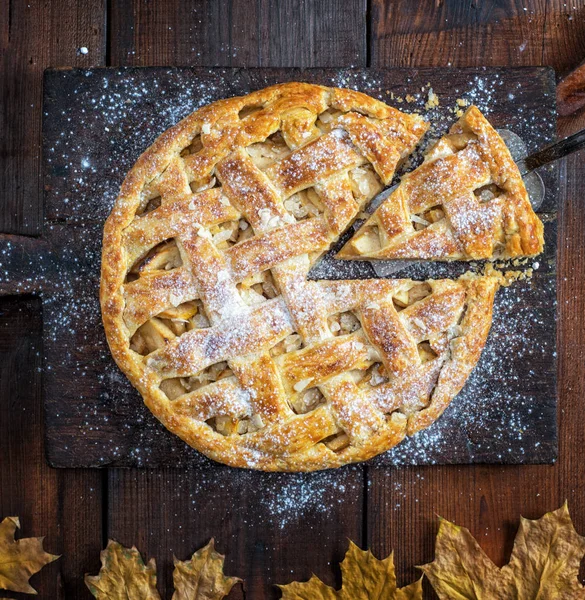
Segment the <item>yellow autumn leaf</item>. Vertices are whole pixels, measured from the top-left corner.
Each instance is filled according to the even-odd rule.
[[[18,517],[7,517],[0,524],[0,588],[12,591],[33,594],[37,593],[29,583],[30,577],[39,571],[47,564],[60,557],[47,553],[43,550],[43,538],[26,538],[15,541],[14,537],[17,528],[21,528]]]
[[[315,575],[307,582],[294,582],[290,584],[280,586],[283,600],[422,600],[422,589],[421,580],[402,588],[397,588],[393,559],[393,554],[382,560],[376,559],[370,551],[363,551],[350,540],[350,546],[341,565],[342,579],[342,588],[338,591],[319,580]]]
[[[585,551],[585,539],[575,532],[566,503],[561,509],[546,514],[538,520],[530,520],[522,518],[509,563],[500,569],[488,558],[467,529],[442,519],[436,542],[434,561],[421,567],[441,600],[573,600],[585,598],[585,589],[578,580],[580,563]]]
[[[94,596],[100,600],[161,600],[156,587],[156,564],[153,558],[146,565],[136,547],[129,549],[110,539],[106,548],[101,554],[102,568],[97,576],[85,576],[86,585]],[[175,561],[175,569],[173,575],[175,590],[172,600],[222,600],[240,579],[224,576],[223,571],[224,557],[215,551],[212,539],[206,546],[195,553],[189,561]]]
[[[145,565],[139,551],[134,547],[129,549],[114,541],[109,539],[106,549],[101,552],[100,557],[102,566],[97,576],[85,575],[85,582],[91,593],[99,600],[160,600],[160,596],[156,588],[156,563],[153,558]]]
[[[205,547],[194,553],[189,561],[181,561],[174,559],[175,568],[173,574],[175,591],[171,600],[220,600],[228,594],[233,586],[241,580],[235,577],[226,577],[223,572],[224,561],[225,557],[217,552],[214,548],[214,540],[212,539]]]

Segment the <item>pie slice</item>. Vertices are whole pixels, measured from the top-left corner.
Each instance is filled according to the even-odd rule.
[[[497,278],[468,275],[456,281],[365,280],[316,282],[307,280],[308,269],[355,217],[361,206],[391,180],[397,164],[411,152],[427,127],[420,117],[402,113],[361,93],[292,82],[215,103],[197,111],[163,134],[139,159],[126,178],[105,226],[100,297],[105,331],[114,358],[157,418],[170,430],[213,459],[234,466],[270,470],[304,471],[338,466],[372,457],[398,443],[406,436],[432,423],[460,390],[477,361],[488,333]]]
[[[404,176],[396,190],[385,200],[337,255],[344,259],[407,259],[452,260],[501,259],[538,255],[543,249],[543,225],[533,210],[520,173],[504,142],[476,106],[471,106],[445,136],[440,139],[427,153],[423,162],[418,168]]]

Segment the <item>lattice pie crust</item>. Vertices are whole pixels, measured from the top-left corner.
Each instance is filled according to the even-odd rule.
[[[400,185],[380,206],[360,230],[344,247],[338,256],[346,259],[357,258],[457,260],[514,258],[520,256],[533,256],[541,253],[543,248],[543,225],[533,210],[520,173],[503,140],[475,106],[471,106],[456,124],[428,152],[422,165],[402,178]]]
[[[411,152],[427,127],[420,117],[403,113],[358,92],[292,82],[215,103],[198,110],[159,137],[130,170],[105,226],[102,267],[101,300],[104,324],[112,355],[159,420],[170,430],[213,459],[233,466],[290,471],[322,469],[371,458],[436,420],[463,385],[477,361],[488,334],[497,278],[468,275],[457,280],[418,282],[407,280],[307,281],[307,271],[370,199],[391,181],[397,165]]]

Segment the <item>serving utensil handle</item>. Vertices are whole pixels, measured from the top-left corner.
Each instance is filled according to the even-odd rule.
[[[585,128],[570,136],[548,146],[524,158],[516,161],[522,175],[524,175],[544,165],[548,164],[580,150],[585,148]]]

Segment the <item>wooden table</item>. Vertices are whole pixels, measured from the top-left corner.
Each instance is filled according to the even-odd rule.
[[[157,557],[160,587],[166,599],[171,597],[172,553],[183,559],[214,535],[219,550],[227,554],[226,572],[246,579],[246,590],[237,587],[229,598],[278,598],[273,584],[308,578],[313,571],[328,583],[339,583],[339,571],[332,566],[344,556],[348,537],[382,556],[394,549],[400,583],[406,583],[418,576],[414,566],[432,560],[438,514],[469,527],[491,558],[501,564],[508,558],[520,514],[534,518],[568,500],[578,532],[585,533],[585,476],[583,467],[585,388],[585,297],[582,293],[585,270],[584,156],[575,156],[562,165],[559,235],[559,460],[555,466],[461,466],[345,469],[340,479],[318,474],[302,481],[294,476],[251,474],[236,476],[227,469],[211,476],[200,471],[158,470],[53,470],[46,465],[43,452],[40,299],[33,297],[3,298],[0,303],[0,516],[20,515],[25,535],[46,535],[46,548],[64,556],[33,579],[42,599],[89,598],[82,574],[99,570],[99,552],[110,536],[127,545],[136,544],[145,557]],[[523,3],[462,1],[300,0],[217,0],[148,2],[115,0],[23,2],[6,0],[1,5],[2,60],[0,70],[2,128],[0,174],[3,207],[0,216],[0,232],[38,236],[42,219],[40,173],[41,72],[46,66],[135,65],[272,66],[411,66],[553,65],[562,76],[585,57],[585,1],[529,0]],[[560,120],[560,133],[565,134],[585,125],[585,117]],[[266,489],[277,489],[280,493],[266,498]]]

